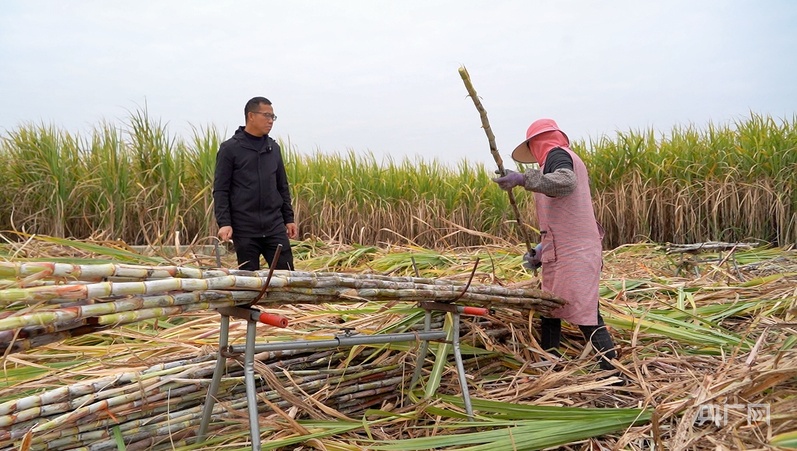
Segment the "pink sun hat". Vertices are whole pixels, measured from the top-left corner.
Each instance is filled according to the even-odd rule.
[[[569,146],[569,139],[565,133],[561,131],[555,121],[551,119],[540,119],[533,122],[529,127],[526,134],[526,139],[517,146],[512,152],[511,156],[514,161],[521,163],[537,163],[536,159],[530,151],[528,145],[529,140],[543,133],[551,131],[559,131],[566,139]]]

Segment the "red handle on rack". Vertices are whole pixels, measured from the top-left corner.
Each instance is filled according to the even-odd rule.
[[[462,313],[467,315],[480,316],[484,316],[488,315],[489,311],[487,308],[476,307],[468,306],[464,306],[462,310]]]
[[[289,323],[288,319],[282,316],[274,314],[266,313],[261,313],[257,319],[261,322],[273,326],[282,328],[286,328]]]

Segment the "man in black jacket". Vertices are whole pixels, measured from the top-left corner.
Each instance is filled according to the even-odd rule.
[[[253,97],[245,106],[245,125],[238,128],[232,137],[220,145],[217,155],[213,190],[215,218],[219,227],[218,236],[222,241],[233,240],[239,266],[243,270],[259,270],[261,254],[269,265],[272,261],[278,245],[283,245],[275,269],[293,269],[293,259],[289,239],[297,238],[298,232],[294,217],[287,177],[279,145],[268,136],[276,119],[271,102],[263,97]]]

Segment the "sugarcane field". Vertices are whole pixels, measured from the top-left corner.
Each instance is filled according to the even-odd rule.
[[[299,235],[290,240],[294,269],[240,269],[233,244],[217,239],[213,191],[216,154],[226,135],[211,127],[195,129],[191,139],[178,138],[144,109],[131,112],[124,124],[102,123],[89,135],[76,135],[54,126],[26,124],[7,132],[0,142],[0,318],[3,376],[0,382],[0,450],[376,450],[797,450],[797,120],[754,114],[731,123],[681,126],[664,135],[650,130],[621,131],[591,142],[573,141],[571,147],[588,169],[595,218],[603,228],[599,289],[600,313],[617,346],[612,370],[604,370],[578,326],[563,321],[558,354],[540,346],[540,319],[570,302],[543,289],[541,272],[524,265],[524,255],[541,237],[533,194],[517,188],[512,199],[493,182],[496,168],[464,161],[455,166],[419,159],[380,161],[373,155],[305,153],[280,140]]]

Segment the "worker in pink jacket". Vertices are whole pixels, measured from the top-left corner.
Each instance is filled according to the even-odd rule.
[[[602,245],[603,230],[595,219],[586,167],[582,161],[569,147],[569,139],[552,119],[539,119],[527,129],[526,139],[513,150],[512,158],[519,163],[539,163],[539,169],[529,169],[522,173],[507,170],[504,175],[493,180],[504,190],[510,190],[517,186],[533,191],[541,236],[541,241],[533,255],[524,254],[525,266],[532,268],[542,267],[542,288],[566,300],[567,304],[541,319],[541,345],[544,350],[557,354],[560,343],[562,319],[579,326],[580,330],[598,352],[600,369],[609,370],[615,369],[609,360],[617,358],[615,346],[599,312],[599,284],[602,265]]]

